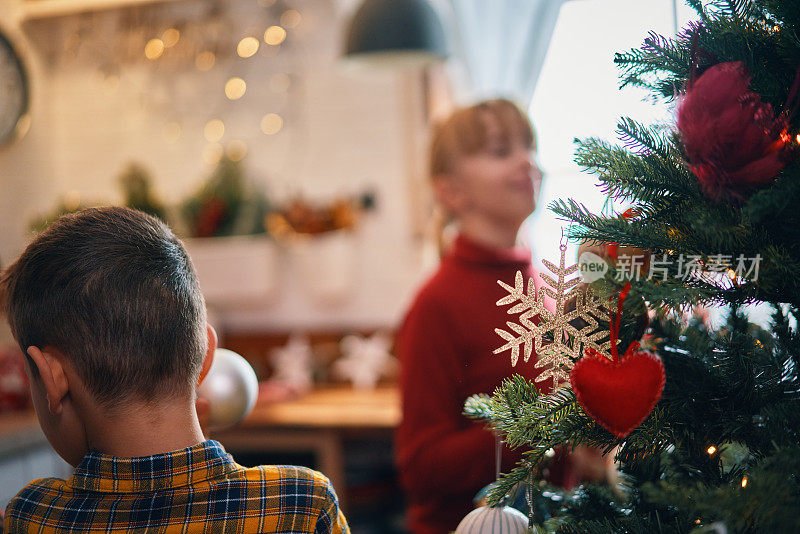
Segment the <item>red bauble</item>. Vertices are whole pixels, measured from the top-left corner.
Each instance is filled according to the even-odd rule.
[[[788,149],[790,138],[787,132],[787,121],[784,115],[776,117],[770,104],[762,102],[759,95],[749,90],[750,78],[742,62],[728,62],[712,66],[691,83],[678,108],[677,126],[682,138],[691,169],[700,181],[704,192],[712,198],[741,198],[745,191],[768,184],[790,160]]]
[[[587,356],[576,362],[571,372],[570,382],[580,405],[587,414],[599,424],[618,437],[623,438],[645,420],[659,400],[665,384],[665,372],[661,360],[656,356],[646,352],[631,351],[615,362],[599,355]]]

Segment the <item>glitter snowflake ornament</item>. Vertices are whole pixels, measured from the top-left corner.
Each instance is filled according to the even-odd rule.
[[[584,289],[577,287],[582,277],[567,278],[579,270],[578,264],[565,267],[566,246],[561,244],[560,265],[556,266],[547,260],[542,260],[543,265],[553,274],[539,273],[540,278],[544,283],[537,292],[533,278],[529,279],[526,290],[522,273],[517,271],[514,287],[501,281],[497,281],[509,294],[496,302],[498,306],[512,305],[507,314],[519,314],[518,322],[506,322],[508,330],[497,328],[495,332],[507,342],[493,352],[497,354],[510,350],[512,366],[516,366],[522,349],[523,361],[527,362],[535,350],[538,358],[535,367],[543,370],[534,381],[539,382],[552,378],[554,389],[567,382],[574,362],[582,357],[586,348],[591,348],[604,355],[610,354],[611,343],[608,330],[598,327],[601,320],[608,321],[607,301],[596,293],[591,287]],[[555,304],[553,312],[545,303],[548,297]]]

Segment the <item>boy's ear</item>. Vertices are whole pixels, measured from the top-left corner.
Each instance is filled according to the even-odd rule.
[[[60,359],[55,355],[54,351],[48,350],[43,351],[39,348],[35,346],[31,346],[26,350],[37,370],[42,381],[48,401],[48,408],[51,414],[56,415],[62,412],[63,400],[69,392],[69,382],[62,363]]]
[[[207,324],[208,347],[205,355],[197,385],[199,386],[205,378],[209,371],[213,362],[214,355],[218,342],[218,337],[214,328],[209,324]]]

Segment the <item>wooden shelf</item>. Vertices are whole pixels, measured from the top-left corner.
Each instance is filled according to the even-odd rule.
[[[182,0],[24,0],[20,2],[23,20],[30,20],[65,16],[80,13],[140,6],[144,5],[180,1]]]

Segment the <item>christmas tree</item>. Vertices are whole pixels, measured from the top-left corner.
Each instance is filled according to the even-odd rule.
[[[516,376],[504,382],[492,396],[475,396],[466,401],[465,414],[488,422],[510,446],[527,448],[523,462],[496,482],[488,495],[490,504],[502,503],[520,487],[527,488],[534,531],[575,533],[610,532],[800,532],[800,332],[800,157],[800,94],[800,3],[795,0],[733,0],[709,2],[689,1],[700,17],[671,39],[650,33],[641,48],[616,55],[623,84],[649,88],[657,104],[675,106],[675,124],[647,126],[626,118],[619,121],[620,145],[593,138],[579,143],[576,161],[594,175],[611,198],[632,205],[625,215],[595,214],[573,200],[559,201],[549,207],[569,222],[570,239],[643,250],[644,262],[616,261],[597,284],[599,293],[610,295],[607,318],[599,323],[619,345],[613,355],[587,351],[567,333],[577,361],[565,364],[571,383],[549,394],[540,393],[535,384]],[[585,485],[569,493],[537,482],[555,448],[590,446],[615,455],[621,477],[615,486]],[[580,380],[590,373],[599,374],[635,361],[644,364],[628,373],[618,406],[592,406]],[[534,298],[517,289],[518,305],[508,312],[528,314],[499,340],[497,346],[524,343],[525,325],[536,309]],[[698,305],[725,308],[725,324],[715,329],[689,310]],[[742,307],[748,303],[771,307],[772,319],[767,328],[750,323]],[[641,301],[650,309],[650,328],[638,349],[630,325],[641,319]],[[665,381],[653,381],[649,397],[640,395],[640,372],[656,378],[662,368]],[[644,411],[631,429],[617,419],[631,407]],[[581,308],[580,290],[571,290]],[[595,358],[593,370],[583,361]],[[633,397],[636,405],[622,406]]]

